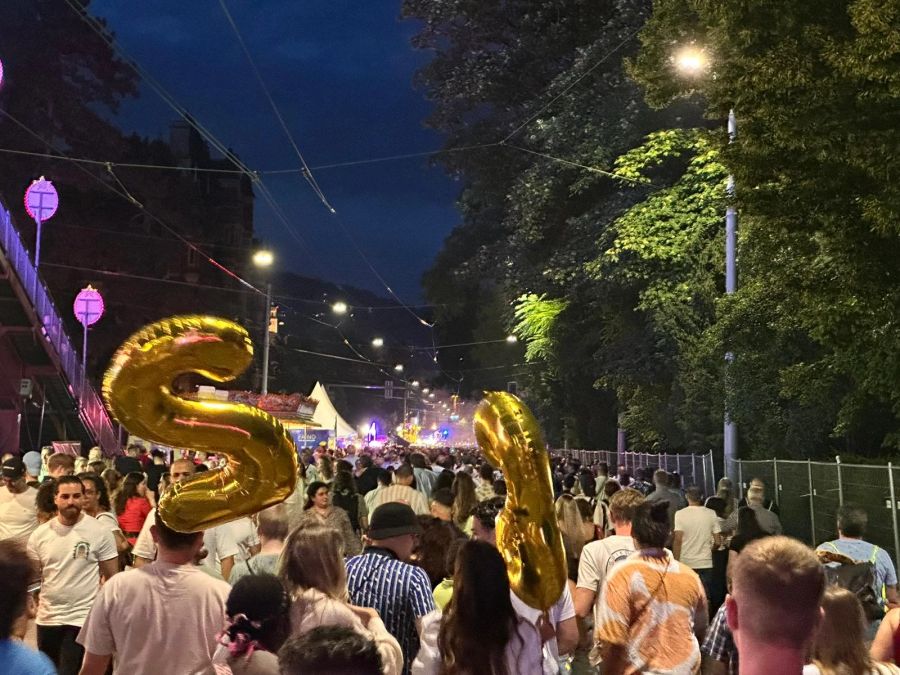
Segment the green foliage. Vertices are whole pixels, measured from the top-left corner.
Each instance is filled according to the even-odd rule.
[[[426,293],[435,302],[456,302],[438,321],[460,343],[485,328],[478,312],[479,297],[497,298],[489,320],[517,326],[528,351],[528,392],[553,440],[563,419],[571,442],[609,448],[618,415],[635,447],[704,449],[721,446],[725,351],[734,352],[727,406],[738,423],[743,452],[803,456],[832,453],[883,454],[882,447],[900,444],[900,326],[900,194],[897,115],[900,86],[899,3],[858,0],[743,1],[619,0],[600,7],[577,0],[474,3],[459,0],[406,0],[404,13],[423,22],[414,44],[435,54],[417,80],[435,106],[430,124],[447,135],[449,147],[486,143],[491,147],[448,154],[443,162],[463,183],[459,204],[462,220],[426,278]],[[738,294],[723,298],[723,238],[726,174],[735,176],[740,217]],[[691,43],[704,49],[712,64],[706,75],[689,81],[678,76],[671,59],[677,48]],[[723,123],[730,109],[736,110],[740,133],[728,145]],[[710,123],[701,121],[698,91]],[[602,406],[603,424],[590,422]]]
[[[900,104],[900,42],[897,27],[900,3],[869,0],[777,3],[756,0],[748,3],[656,0],[653,15],[642,33],[643,49],[631,72],[646,86],[649,101],[662,105],[687,92],[690,86],[701,89],[714,116],[735,108],[739,124],[738,139],[725,158],[736,179],[741,210],[741,287],[736,298],[723,306],[722,327],[736,353],[734,407],[737,420],[756,445],[760,426],[776,425],[767,443],[777,442],[777,435],[804,454],[813,454],[837,440],[863,452],[877,452],[881,445],[898,446],[900,407],[900,331],[896,318],[900,303],[900,194],[897,115]],[[694,84],[673,78],[668,57],[673,45],[690,37],[703,42],[712,60],[710,76]]]
[[[515,317],[517,322],[514,329],[516,336],[526,343],[525,357],[527,361],[548,360],[553,359],[555,343],[553,331],[560,315],[568,305],[567,301],[556,299],[547,299],[546,295],[527,294],[518,298],[515,309]]]

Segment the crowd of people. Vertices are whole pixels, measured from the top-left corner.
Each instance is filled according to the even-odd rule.
[[[511,590],[505,563],[496,545],[496,520],[506,501],[504,477],[473,451],[393,450],[391,455],[322,448],[301,452],[297,489],[284,503],[202,532],[187,534],[170,529],[157,512],[157,501],[170,486],[219,465],[217,458],[189,452],[174,457],[132,446],[112,462],[92,450],[86,458],[46,452],[3,457],[0,490],[0,672],[16,675],[46,674],[301,675],[307,674],[552,675],[560,673],[776,673],[814,675],[897,673],[895,648],[900,642],[900,604],[895,567],[887,552],[866,541],[867,513],[848,504],[837,515],[837,538],[814,549],[782,535],[777,504],[766,498],[766,485],[754,479],[740,500],[726,477],[712,496],[664,471],[643,468],[632,478],[622,466],[614,476],[606,465],[585,466],[564,457],[552,458],[555,510],[567,562],[568,582],[547,612],[528,606]]]

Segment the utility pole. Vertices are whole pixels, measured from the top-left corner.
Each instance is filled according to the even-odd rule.
[[[735,190],[735,181],[733,175],[729,175],[727,185],[727,195],[729,201],[726,212],[726,230],[725,253],[726,262],[725,279],[725,285],[726,295],[734,294],[737,289],[737,236],[738,220],[736,208],[734,204]],[[733,352],[729,351],[725,355],[725,375],[724,379],[725,391],[724,433],[723,438],[724,471],[725,475],[732,477],[738,452],[737,443],[737,428],[731,417],[728,404],[729,394],[732,389],[730,372],[734,357]],[[728,122],[729,143],[734,143],[737,132],[737,126],[735,113],[733,109],[729,111]]]

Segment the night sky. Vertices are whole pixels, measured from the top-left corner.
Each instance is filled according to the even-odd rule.
[[[327,197],[374,265],[406,303],[422,301],[420,279],[458,218],[453,203],[459,187],[438,168],[430,168],[426,157],[351,167],[314,170],[319,165],[440,149],[442,138],[422,125],[430,106],[412,85],[413,72],[427,61],[429,54],[413,50],[409,43],[417,25],[400,19],[400,0],[227,0],[227,5],[292,134]],[[89,11],[106,19],[124,50],[163,84],[183,106],[254,170],[293,169],[300,164],[261,90],[217,0],[144,0],[140,2],[93,0]],[[266,177],[265,181],[307,245],[306,251],[285,229],[262,198],[256,201],[256,233],[276,251],[282,269],[387,293],[360,258],[329,213],[298,174]],[[139,99],[126,103],[120,112],[119,125],[151,137],[167,137],[168,123],[178,116],[146,85]]]

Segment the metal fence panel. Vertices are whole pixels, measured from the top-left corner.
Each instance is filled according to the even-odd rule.
[[[792,536],[806,542],[812,542],[812,533],[810,503],[809,474],[809,468],[806,462],[776,460],[779,484],[778,489],[780,517],[785,534]],[[775,463],[771,462],[773,473]]]
[[[890,474],[886,466],[848,465],[842,463],[841,468],[844,503],[858,505],[866,510],[868,517],[868,524],[865,539],[892,553],[892,558],[897,561],[897,552],[895,548],[891,505],[896,506],[896,502],[891,500]],[[831,538],[837,537],[835,521],[831,521]]]
[[[900,504],[900,466],[843,464],[837,457],[835,463],[782,460],[737,460],[725,468],[727,474],[738,478],[736,488],[737,496],[744,497],[752,479],[759,478],[766,484],[766,498],[777,503],[784,532],[814,546],[837,537],[836,518],[838,508],[843,504],[856,504],[868,513],[868,526],[865,539],[888,551],[896,562],[900,556],[900,533],[898,527]],[[588,465],[603,461],[608,463],[611,475],[616,475],[620,461],[633,477],[639,468],[651,467],[679,473],[684,487],[694,485],[701,486],[706,496],[715,494],[717,479],[714,454],[699,455],[655,454],[630,452],[573,450],[568,453]]]
[[[840,473],[837,464],[814,463],[810,463],[809,472],[812,478],[814,516],[812,520],[815,524],[811,544],[815,546],[821,543],[835,538],[835,526],[837,510],[840,504],[842,490],[839,480]]]

